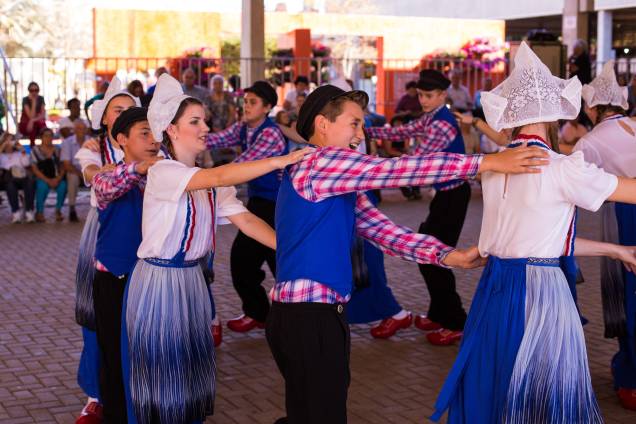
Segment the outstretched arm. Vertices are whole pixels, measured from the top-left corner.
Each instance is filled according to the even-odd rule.
[[[274,230],[263,220],[250,212],[245,212],[229,216],[226,218],[242,232],[249,237],[272,249],[276,249],[276,238]]]
[[[576,237],[575,242],[575,256],[605,256],[622,262],[627,269],[636,274],[636,246],[624,246],[611,243],[603,242]]]
[[[625,203],[636,204],[636,179],[623,177],[618,177],[618,183],[616,188],[614,192],[609,196],[607,200]]]

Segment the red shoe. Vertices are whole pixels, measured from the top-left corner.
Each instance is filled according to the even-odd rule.
[[[89,402],[83,409],[75,424],[101,424],[103,417],[103,408],[101,404],[97,402]]]
[[[370,329],[370,334],[375,338],[382,339],[386,339],[392,337],[397,331],[401,329],[405,329],[411,326],[413,319],[411,313],[408,313],[407,316],[402,319],[395,319],[391,317],[386,319],[382,320],[380,324]]]
[[[442,329],[426,334],[426,338],[431,344],[441,346],[445,346],[453,344],[461,339],[463,335],[463,331],[455,331],[447,329],[442,328]]]
[[[261,329],[265,328],[265,323],[257,321],[245,315],[242,315],[238,317],[227,322],[227,327],[234,332],[238,332],[242,333],[247,332],[255,328]]]
[[[636,389],[619,388],[617,392],[621,405],[626,409],[636,411]]]
[[[214,347],[218,347],[222,342],[222,326],[220,323],[217,325],[212,325],[211,328],[214,343]]]
[[[419,329],[426,332],[439,330],[443,327],[438,323],[431,320],[425,315],[417,315],[414,321],[414,325]]]

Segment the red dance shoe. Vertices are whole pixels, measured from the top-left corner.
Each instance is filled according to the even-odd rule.
[[[102,422],[103,414],[103,408],[101,404],[97,402],[89,402],[83,409],[75,424],[99,424]]]
[[[386,319],[382,320],[380,324],[370,329],[370,334],[375,338],[382,339],[386,339],[392,337],[397,331],[401,329],[405,329],[411,326],[413,319],[411,313],[408,313],[407,316],[402,319],[395,319],[391,317]]]
[[[234,319],[228,321],[227,324],[228,328],[233,331],[242,333],[247,332],[255,328],[261,329],[265,328],[265,323],[257,321],[245,315],[242,315]]]
[[[617,392],[621,405],[626,409],[636,411],[636,389],[619,388]]]
[[[214,343],[214,347],[218,347],[222,342],[222,326],[220,323],[217,325],[212,325],[211,328]]]
[[[414,325],[419,329],[426,332],[439,330],[443,327],[438,323],[431,320],[425,315],[417,315],[414,321]]]
[[[442,328],[442,329],[426,334],[426,338],[431,344],[441,346],[445,346],[453,344],[461,339],[463,335],[463,331],[455,331]]]

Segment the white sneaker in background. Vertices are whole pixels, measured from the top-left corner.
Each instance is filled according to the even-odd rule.
[[[35,222],[35,215],[33,211],[26,211],[25,214],[27,223],[31,223]]]
[[[12,218],[12,223],[14,224],[23,222],[22,221],[22,212],[20,211],[16,211],[18,212],[14,212]]]

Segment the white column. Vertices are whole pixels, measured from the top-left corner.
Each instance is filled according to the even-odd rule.
[[[256,81],[264,78],[265,34],[264,9],[264,0],[242,0],[241,34],[240,47],[241,62],[240,67],[241,86],[245,88],[251,85]]]
[[[612,48],[612,12],[605,10],[599,10],[597,14],[597,61],[596,66],[597,74],[601,72],[602,67],[605,62],[614,58],[614,52]]]

